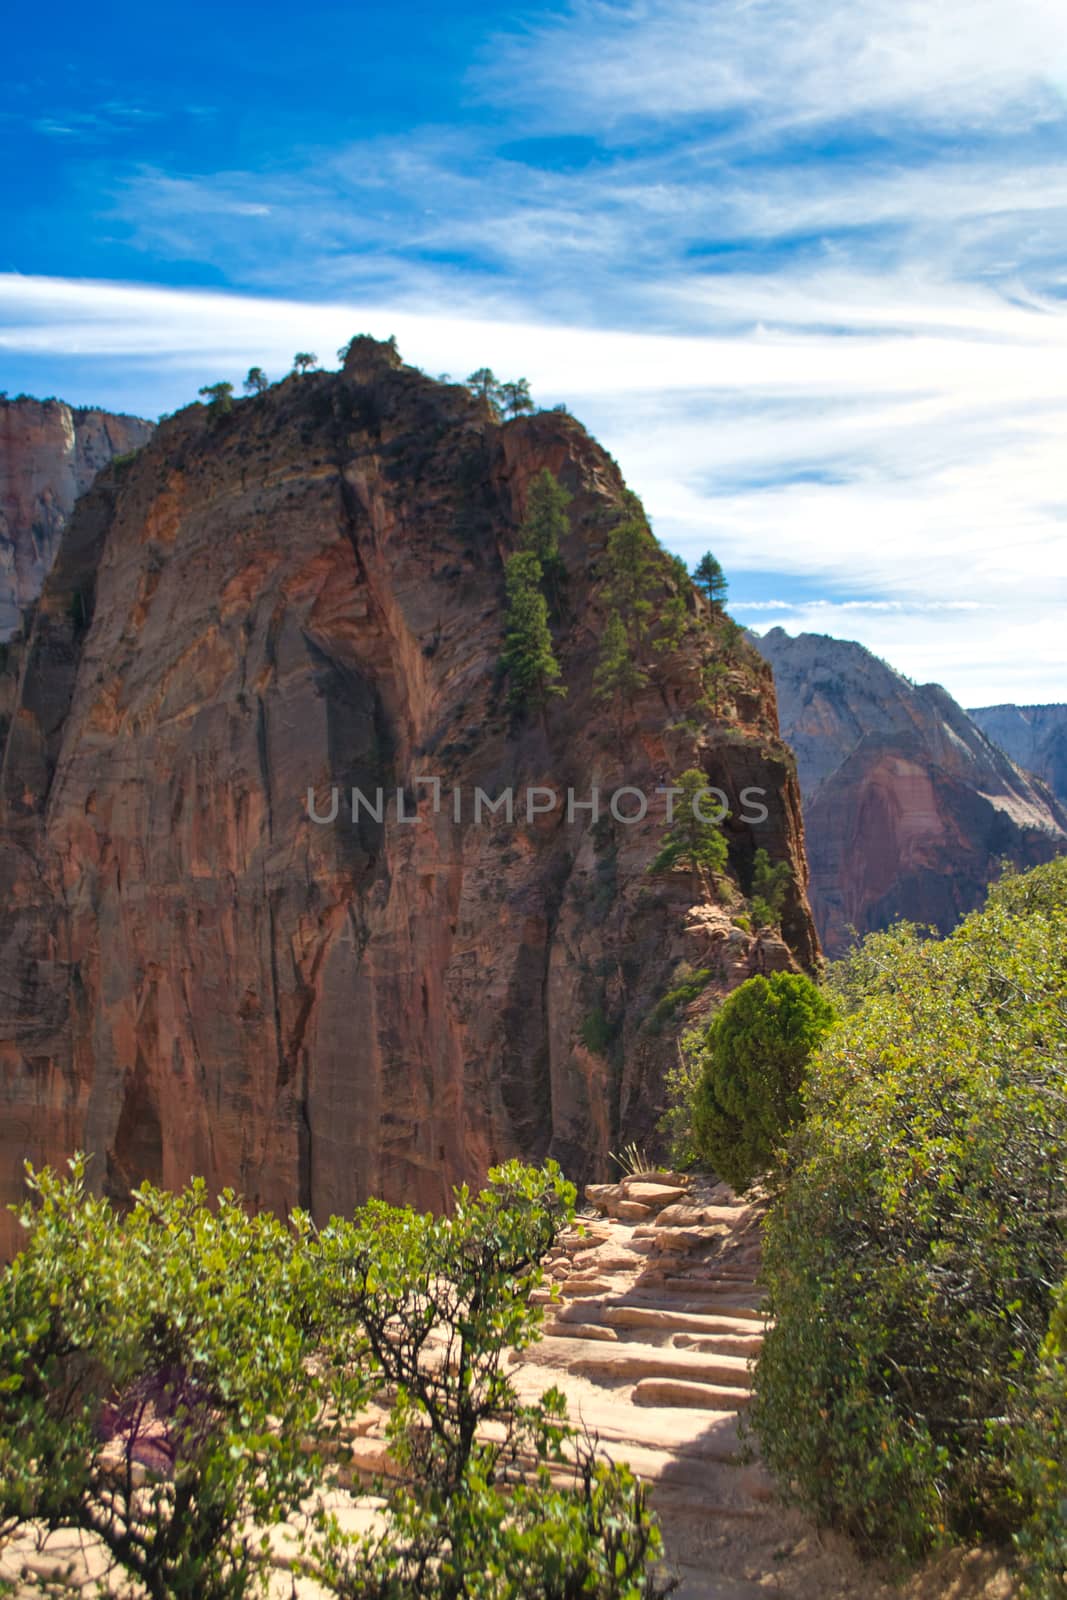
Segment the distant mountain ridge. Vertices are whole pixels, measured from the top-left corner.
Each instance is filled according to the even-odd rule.
[[[824,948],[832,957],[848,946],[850,926],[865,934],[902,917],[933,924],[946,933],[964,913],[978,905],[1003,858],[1025,868],[1067,850],[1067,811],[1045,783],[1019,767],[938,684],[915,685],[860,644],[809,633],[793,637],[777,627],[755,642],[774,669],[782,736],[794,749],[804,806],[806,845],[811,871],[810,897]]]
[[[1012,760],[1044,781],[1062,804],[1067,805],[1067,703],[1030,706],[1020,706],[1008,703],[969,710],[968,715]]]

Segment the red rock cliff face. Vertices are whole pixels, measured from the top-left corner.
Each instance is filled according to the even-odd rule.
[[[830,956],[849,947],[851,926],[866,934],[905,917],[949,932],[961,916],[983,902],[986,888],[1006,857],[1022,869],[1047,861],[1067,848],[1067,813],[1043,782],[1016,766],[939,685],[914,685],[857,643],[807,633],[794,637],[774,628],[758,644],[774,667],[783,733],[796,752],[804,799],[812,900],[821,939]]]
[[[78,496],[85,492],[99,471],[115,457],[140,448],[151,435],[154,425],[136,418],[90,409],[72,408],[58,400],[20,399],[0,402],[0,642],[19,630],[22,612],[37,598],[54,558],[60,537]]]
[[[613,463],[570,416],[547,413],[498,427],[465,391],[432,383],[368,341],[357,344],[343,374],[294,378],[214,423],[199,406],[168,421],[137,460],[105,474],[77,508],[26,643],[0,788],[0,1200],[18,1192],[22,1158],[56,1161],[77,1145],[91,1150],[97,1182],[117,1196],[144,1177],[176,1186],[195,1173],[240,1187],[255,1204],[345,1211],[371,1193],[440,1207],[452,1185],[511,1153],[557,1156],[575,1177],[607,1171],[607,1152],[652,1130],[674,1041],[649,1018],[683,962],[710,968],[720,989],[761,968],[816,962],[793,761],[778,740],[770,669],[745,648],[733,669],[721,718],[685,717],[696,696],[695,665],[684,650],[667,659],[619,733],[591,692],[603,607],[603,547],[624,487]],[[526,821],[525,789],[654,788],[696,760],[731,798],[730,858],[741,881],[759,843],[795,869],[782,939],[747,935],[683,873],[653,879],[646,870],[664,831],[657,801],[635,827],[559,809]],[[497,670],[503,639],[503,571],[532,475],[547,465],[572,492],[567,618],[556,641],[569,693],[539,722],[514,730]],[[350,818],[345,797],[354,784],[370,797],[379,784],[402,789],[415,822]],[[516,816],[472,819],[474,788],[516,791]],[[745,786],[763,787],[769,816],[761,827],[740,821]],[[307,788],[327,815],[334,784],[343,802],[331,826],[308,819]],[[435,813],[425,774],[442,780],[442,809]]]

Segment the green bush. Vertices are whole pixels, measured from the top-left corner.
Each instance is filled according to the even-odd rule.
[[[707,1030],[702,1051],[701,1072],[693,1104],[693,1139],[699,1154],[733,1187],[742,1191],[771,1167],[779,1143],[801,1113],[800,1093],[809,1057],[834,1020],[833,1008],[817,987],[806,975],[781,972],[749,979],[729,996]]]
[[[508,1351],[526,1347],[536,1336],[542,1313],[527,1297],[543,1281],[539,1263],[574,1212],[575,1192],[554,1163],[537,1172],[513,1162],[491,1173],[489,1188],[473,1200],[466,1188],[456,1191],[453,1215],[442,1219],[371,1202],[352,1223],[333,1222],[321,1235],[320,1248],[333,1299],[327,1321],[356,1335],[334,1351],[334,1365],[369,1363],[394,1401],[387,1434],[401,1480],[386,1484],[386,1531],[362,1536],[346,1535],[324,1515],[308,1569],[333,1592],[353,1600],[648,1600],[666,1593],[644,1570],[661,1545],[641,1487],[627,1470],[602,1462],[566,1421],[563,1397],[553,1389],[532,1404],[521,1403],[505,1367]],[[569,1459],[571,1481],[561,1487],[552,1480]]]
[[[210,1208],[202,1182],[178,1196],[144,1186],[124,1217],[86,1192],[83,1161],[78,1158],[68,1176],[28,1172],[34,1202],[21,1213],[27,1244],[0,1279],[0,1532],[34,1519],[49,1529],[76,1528],[101,1539],[117,1565],[155,1600],[235,1600],[256,1586],[266,1559],[249,1523],[269,1524],[295,1506],[314,1482],[316,1463],[300,1446],[317,1419],[322,1394],[305,1367],[311,1328],[311,1273],[299,1237],[271,1216],[249,1217],[229,1193]]]
[[[387,1433],[396,1475],[381,1485],[383,1526],[366,1538],[349,1534],[324,1510],[305,1542],[302,1564],[334,1594],[369,1600],[656,1600],[666,1592],[645,1570],[661,1546],[641,1488],[627,1469],[612,1466],[569,1424],[557,1390],[523,1403],[508,1376],[507,1356],[536,1337],[542,1314],[528,1296],[543,1280],[539,1263],[574,1212],[575,1192],[552,1163],[539,1172],[513,1163],[494,1171],[481,1195],[457,1190],[450,1217],[434,1217],[372,1201],[353,1218],[318,1229],[301,1213],[288,1226],[268,1215],[249,1217],[230,1193],[210,1205],[201,1181],[179,1196],[143,1187],[124,1215],[87,1192],[80,1158],[68,1178],[31,1172],[26,1247],[0,1278],[0,1541],[26,1521],[101,1538],[117,1568],[152,1600],[235,1600],[263,1590],[270,1567],[265,1528],[292,1515],[309,1491],[334,1477],[319,1448],[346,1466],[344,1441],[372,1397],[391,1407]]]
[[[865,1550],[912,1558],[942,1538],[1007,1535],[1025,1514],[1013,1442],[1014,1424],[1032,1396],[1056,1285],[1067,1267],[1067,1100],[1063,1088],[1067,1041],[1067,860],[1060,860],[991,889],[987,905],[942,942],[923,941],[913,928],[870,937],[833,981],[851,1015],[833,1031],[813,1060],[804,1119],[790,1144],[787,1186],[764,1231],[764,1265],[774,1322],[760,1357],[752,1416],[766,1459],[788,1493],[817,1517],[849,1531]]]
[[[713,976],[710,968],[686,972],[679,983],[661,997],[650,1012],[647,1026],[653,1032],[658,1032],[672,1018],[679,1009],[690,1004],[702,994]]]
[[[1067,1282],[1063,1282],[1058,1293],[1031,1404],[1027,1407],[1016,1440],[1015,1472],[1027,1514],[1025,1525],[1015,1538],[1023,1566],[1023,1592],[1029,1600],[1067,1600]]]

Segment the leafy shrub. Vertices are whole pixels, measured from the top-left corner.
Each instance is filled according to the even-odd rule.
[[[320,1395],[304,1365],[310,1331],[309,1271],[294,1234],[271,1216],[248,1217],[229,1193],[210,1209],[202,1182],[178,1196],[144,1186],[125,1217],[86,1193],[83,1159],[72,1161],[70,1177],[28,1172],[34,1203],[20,1215],[29,1237],[22,1252],[0,1278],[0,1530],[34,1519],[50,1529],[73,1527],[98,1536],[118,1565],[155,1600],[235,1600],[254,1586],[266,1560],[249,1522],[270,1523],[296,1504],[314,1480],[315,1463],[300,1443],[316,1419]]]
[[[801,1113],[800,1092],[809,1057],[834,1020],[833,1008],[813,982],[804,975],[780,972],[751,978],[730,995],[706,1031],[700,1073],[693,1105],[693,1139],[699,1154],[732,1186],[742,1191],[771,1166],[777,1146]]]
[[[866,1550],[913,1557],[943,1537],[1005,1536],[1024,1514],[1012,1439],[1014,1421],[1033,1393],[1054,1292],[1067,1266],[1067,1100],[1063,1088],[1067,1039],[1067,860],[1060,860],[991,889],[987,905],[942,942],[923,942],[913,928],[870,937],[834,981],[851,1012],[814,1057],[805,1115],[790,1145],[788,1184],[765,1232],[764,1266],[775,1322],[759,1359],[753,1415],[765,1458],[793,1499],[852,1534]]]
[[[1032,1401],[1027,1408],[1016,1441],[1015,1474],[1028,1512],[1025,1525],[1015,1539],[1023,1564],[1023,1593],[1031,1600],[1064,1600],[1067,1595],[1067,1281],[1063,1282],[1057,1295]]]
[[[690,1004],[701,995],[713,976],[710,968],[686,972],[681,982],[663,995],[650,1012],[648,1024],[651,1031],[657,1032],[673,1017],[678,1010]]]
[[[523,1404],[506,1372],[506,1356],[534,1339],[542,1316],[528,1294],[543,1281],[539,1263],[574,1211],[575,1192],[552,1163],[539,1172],[512,1163],[493,1172],[481,1195],[456,1190],[451,1217],[432,1217],[375,1202],[319,1231],[299,1212],[288,1226],[268,1215],[250,1218],[229,1192],[209,1206],[202,1181],[176,1196],[144,1186],[124,1216],[87,1192],[80,1157],[68,1178],[30,1172],[35,1202],[23,1214],[28,1244],[0,1279],[0,1540],[25,1521],[81,1530],[102,1540],[116,1565],[150,1600],[235,1600],[264,1588],[270,1554],[262,1529],[292,1514],[326,1471],[310,1444],[347,1434],[372,1396],[391,1404],[387,1433],[396,1476],[383,1486],[383,1524],[373,1536],[351,1536],[324,1510],[305,1545],[304,1564],[332,1593],[365,1600],[656,1600],[666,1592],[645,1570],[661,1546],[641,1485],[605,1460],[567,1423],[558,1391]]]
[[[554,1163],[537,1172],[513,1162],[490,1173],[490,1187],[473,1200],[466,1188],[456,1192],[453,1216],[439,1219],[372,1202],[351,1223],[331,1222],[319,1242],[333,1299],[329,1323],[357,1331],[357,1343],[334,1351],[342,1366],[354,1359],[370,1363],[395,1399],[387,1431],[400,1479],[386,1486],[386,1530],[362,1536],[344,1534],[329,1515],[322,1517],[309,1568],[333,1593],[356,1600],[585,1600],[650,1600],[665,1593],[644,1570],[661,1546],[641,1488],[629,1472],[599,1461],[565,1421],[563,1397],[554,1389],[532,1404],[521,1404],[503,1363],[509,1349],[523,1349],[535,1336],[542,1315],[527,1296],[542,1280],[539,1264],[563,1225],[573,1219],[575,1192]],[[571,1447],[571,1483],[554,1487],[553,1468],[566,1470],[566,1446]]]

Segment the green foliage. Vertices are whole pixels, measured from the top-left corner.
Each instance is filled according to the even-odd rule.
[[[178,1196],[143,1187],[125,1215],[87,1193],[80,1158],[68,1178],[31,1172],[26,1247],[0,1279],[0,1542],[23,1521],[83,1530],[102,1539],[120,1572],[152,1600],[236,1600],[265,1588],[270,1550],[262,1530],[292,1513],[325,1473],[308,1440],[345,1435],[372,1396],[391,1404],[388,1439],[396,1474],[381,1486],[384,1525],[366,1537],[345,1532],[325,1510],[305,1545],[303,1564],[332,1593],[357,1600],[659,1600],[667,1591],[645,1572],[661,1545],[641,1487],[627,1470],[606,1463],[566,1419],[563,1397],[553,1389],[534,1402],[521,1401],[508,1375],[508,1354],[535,1338],[543,1315],[528,1297],[543,1281],[540,1262],[574,1214],[575,1191],[552,1162],[538,1172],[513,1162],[492,1172],[481,1195],[458,1189],[450,1217],[434,1217],[377,1202],[316,1232],[309,1218],[249,1217],[229,1193],[210,1206],[200,1181]]]
[[[728,585],[719,561],[708,551],[703,556],[692,574],[692,581],[716,609],[721,610],[727,598]]]
[[[496,419],[513,417],[534,410],[527,379],[522,378],[512,381],[499,381],[490,368],[481,368],[470,374],[466,381],[466,386],[474,394],[485,402]]]
[[[703,772],[695,768],[689,768],[673,781],[673,787],[682,791],[676,800],[674,820],[665,835],[660,850],[648,869],[652,873],[668,872],[678,865],[686,866],[697,876],[702,869],[715,873],[725,870],[728,857],[727,846],[717,820],[709,820],[707,779]]]
[[[510,679],[509,702],[517,709],[543,709],[551,698],[566,694],[566,688],[558,683],[560,668],[553,649],[547,602],[541,590],[542,568],[537,556],[530,551],[521,551],[509,557],[506,566],[507,621],[502,665]]]
[[[223,381],[208,385],[201,386],[198,391],[199,395],[207,397],[209,403],[208,408],[210,414],[216,417],[229,413],[233,407],[233,383]]]
[[[228,1192],[211,1209],[200,1181],[178,1196],[144,1186],[123,1218],[86,1191],[83,1159],[76,1158],[69,1177],[26,1169],[34,1203],[20,1214],[28,1242],[0,1281],[0,1528],[35,1519],[48,1528],[75,1527],[101,1538],[116,1563],[155,1600],[235,1600],[253,1588],[264,1569],[264,1554],[249,1529],[250,1518],[266,1524],[295,1506],[314,1480],[316,1462],[300,1446],[318,1414],[319,1388],[304,1366],[314,1317],[308,1262],[294,1244],[301,1237],[268,1215],[250,1219]]]
[[[635,658],[625,626],[619,613],[612,610],[601,638],[598,662],[594,672],[594,695],[599,699],[611,701],[615,708],[617,721],[621,724],[623,709],[632,703],[636,695],[648,683],[648,675]]]
[[[253,366],[249,370],[243,384],[246,394],[258,395],[266,391],[270,386],[270,381],[262,368],[258,366]]]
[[[597,1006],[583,1018],[580,1031],[583,1044],[591,1053],[602,1056],[607,1055],[617,1035],[617,1029],[607,1018],[602,1008]]]
[[[675,1014],[678,1010],[690,1004],[700,996],[711,980],[712,974],[711,968],[687,972],[679,983],[661,997],[650,1013],[648,1024],[651,1031],[658,1032]]]
[[[765,1458],[791,1494],[818,1517],[848,1530],[865,1549],[913,1557],[943,1537],[1005,1536],[1025,1514],[1027,1483],[1020,1485],[1013,1423],[1034,1406],[1046,1439],[1063,1428],[1057,1400],[1042,1399],[1038,1377],[1055,1288],[1067,1270],[1067,1096],[1067,858],[994,886],[985,909],[968,917],[946,941],[922,941],[913,928],[869,938],[835,976],[835,988],[850,1012],[814,1057],[805,1115],[790,1144],[787,1188],[765,1231],[764,1265],[775,1321],[760,1359],[753,1416]],[[1060,1492],[1054,1473],[1028,1490],[1047,1510]],[[1052,1522],[1039,1511],[1034,1546],[1059,1537]],[[1044,1353],[1053,1389],[1061,1376],[1054,1343]]]
[[[328,1516],[322,1517],[309,1568],[334,1594],[359,1600],[536,1600],[543,1595],[565,1600],[643,1600],[663,1593],[644,1572],[660,1545],[640,1488],[626,1470],[599,1463],[566,1422],[562,1395],[551,1390],[533,1405],[520,1402],[505,1368],[508,1349],[522,1349],[535,1337],[542,1313],[527,1297],[543,1281],[539,1264],[561,1228],[573,1219],[575,1192],[552,1162],[540,1172],[511,1163],[491,1173],[489,1188],[475,1198],[459,1189],[451,1218],[422,1216],[372,1201],[353,1223],[332,1223],[319,1242],[335,1294],[330,1322],[362,1330],[364,1353],[396,1398],[389,1425],[390,1445],[401,1479],[385,1485],[387,1529],[365,1536],[345,1535]],[[570,1452],[572,1481],[562,1488],[552,1482]]]
[[[512,418],[524,413],[532,412],[534,407],[527,378],[520,378],[513,381],[500,383],[497,387],[495,398],[499,409],[505,418]]]
[[[298,352],[293,359],[293,371],[301,374],[305,373],[318,366],[318,358],[316,354],[309,352]]]
[[[1025,1406],[1015,1443],[1014,1472],[1027,1513],[1025,1523],[1015,1540],[1023,1568],[1022,1593],[1030,1600],[1067,1600],[1067,1281],[1063,1282],[1057,1294],[1031,1401]]]
[[[541,563],[543,582],[554,610],[558,610],[561,588],[565,575],[559,543],[569,532],[567,509],[572,497],[546,467],[540,471],[530,484],[527,495],[526,514],[519,531],[519,546],[521,550],[532,552]]]
[[[652,643],[653,650],[658,654],[670,653],[680,648],[690,630],[691,621],[683,594],[677,594],[670,597],[662,607],[659,615],[656,635]]]
[[[620,616],[632,651],[640,658],[654,610],[654,595],[660,586],[664,556],[652,533],[640,501],[636,495],[627,492],[624,499],[626,516],[610,530],[607,543],[607,557],[610,574],[607,595],[610,608]]]
[[[723,1179],[742,1192],[771,1167],[783,1137],[801,1116],[801,1089],[811,1054],[834,1022],[834,1010],[813,981],[802,974],[779,972],[750,978],[730,995],[706,1031],[701,1074],[693,1105],[693,1136],[701,1155]]]
[[[753,857],[751,910],[754,923],[758,927],[774,925],[780,922],[787,892],[793,878],[792,868],[786,860],[772,864],[767,849],[759,847]]]
[[[666,1072],[664,1081],[666,1105],[658,1126],[666,1141],[670,1163],[675,1170],[685,1172],[700,1162],[700,1153],[693,1135],[693,1105],[702,1072],[704,1036],[700,1029],[691,1029],[684,1034],[678,1043],[676,1061]]]

